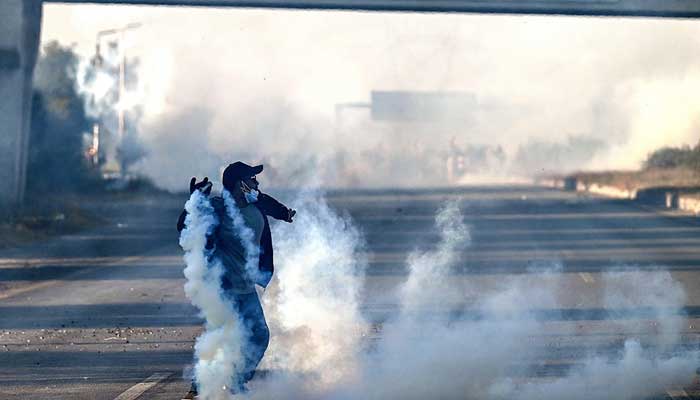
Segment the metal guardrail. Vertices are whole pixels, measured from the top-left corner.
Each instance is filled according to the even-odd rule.
[[[157,5],[260,8],[315,9],[382,11],[445,12],[483,13],[576,15],[609,16],[671,17],[680,18],[700,18],[700,0],[695,0],[45,0],[49,2]]]

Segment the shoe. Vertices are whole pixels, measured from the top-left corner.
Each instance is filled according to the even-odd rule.
[[[191,390],[181,399],[184,400],[194,400],[198,398],[197,396],[197,392],[195,391],[191,391]]]
[[[228,392],[233,395],[239,395],[248,393],[248,390],[245,385],[240,384],[238,385],[232,385],[232,386],[228,388]]]
[[[197,390],[194,386],[192,387],[191,387],[189,391],[182,399],[183,400],[193,400],[198,398],[198,394]]]

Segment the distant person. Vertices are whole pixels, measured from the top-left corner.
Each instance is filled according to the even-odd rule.
[[[231,194],[246,226],[253,231],[253,244],[259,246],[258,273],[256,277],[250,277],[245,268],[247,256],[245,247],[226,209],[224,199],[220,196],[213,197],[210,201],[218,218],[219,222],[212,234],[208,237],[207,248],[213,249],[213,255],[221,261],[225,270],[221,280],[221,287],[225,297],[237,311],[249,339],[242,347],[242,352],[245,358],[245,365],[236,382],[232,382],[234,390],[245,390],[245,384],[253,378],[255,371],[269,344],[269,331],[260,301],[255,289],[255,284],[266,287],[271,280],[274,269],[272,239],[267,216],[291,223],[296,213],[268,195],[258,192],[259,184],[255,176],[263,171],[263,165],[253,167],[239,161],[227,166],[223,173],[223,187]],[[209,196],[212,186],[207,177],[198,184],[194,176],[190,182],[190,195],[197,189]],[[183,211],[177,223],[178,232],[184,229],[187,212]],[[184,399],[193,399],[198,394],[195,382]]]

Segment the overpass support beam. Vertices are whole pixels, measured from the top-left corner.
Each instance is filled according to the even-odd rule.
[[[26,177],[26,170],[31,111],[33,72],[39,50],[42,7],[42,0],[1,0],[0,5],[0,186],[0,214],[13,214],[23,199]]]

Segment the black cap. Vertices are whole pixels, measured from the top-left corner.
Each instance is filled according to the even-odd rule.
[[[225,169],[223,173],[222,183],[225,188],[231,188],[235,182],[243,179],[251,177],[260,173],[263,171],[263,165],[254,166],[254,167],[239,161],[228,165]]]

